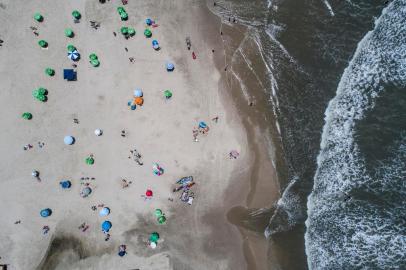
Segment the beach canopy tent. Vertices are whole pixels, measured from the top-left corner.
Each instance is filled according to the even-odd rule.
[[[71,145],[73,144],[75,140],[74,137],[73,137],[69,135],[67,136],[65,136],[64,139],[64,143],[67,145]]]
[[[174,69],[175,68],[173,63],[169,62],[168,63],[167,61],[166,66],[167,71],[173,71]]]
[[[142,97],[143,95],[143,93],[141,89],[135,89],[134,92],[134,97]]]
[[[46,68],[45,71],[46,74],[50,76],[54,76],[55,74],[55,70],[51,68]]]
[[[64,79],[68,80],[69,81],[76,81],[77,77],[77,76],[76,72],[72,69],[64,69],[63,71],[63,75]]]
[[[68,58],[74,61],[78,60],[80,58],[80,54],[79,53],[76,49],[72,51],[68,51]]]
[[[157,243],[160,237],[158,233],[156,232],[152,232],[150,235],[149,240],[150,242]]]
[[[22,118],[27,120],[31,120],[32,118],[32,114],[28,112],[25,112],[22,114]]]
[[[166,221],[166,217],[163,215],[160,216],[160,218],[159,216],[157,220],[159,224],[164,224]]]
[[[72,16],[76,19],[79,20],[81,17],[81,13],[79,11],[75,10],[72,12]]]
[[[72,38],[74,35],[73,30],[69,28],[66,28],[64,31],[66,37]]]
[[[101,129],[96,129],[94,132],[96,136],[101,136],[103,132]]]
[[[166,99],[170,99],[172,96],[172,92],[169,90],[165,90],[164,93],[164,95]]]
[[[159,48],[159,44],[157,40],[153,40],[152,43],[152,47],[156,50],[160,49]]]
[[[108,207],[104,207],[99,211],[99,215],[102,216],[106,216],[110,214],[110,209]]]
[[[70,188],[72,184],[71,185],[71,181],[67,180],[63,180],[65,181],[61,181],[60,184],[63,189],[68,189]]]
[[[45,217],[43,218],[50,216],[52,214],[52,210],[49,208],[45,208],[47,209],[42,209],[40,212],[41,217]]]
[[[34,19],[38,22],[42,22],[44,18],[40,13],[35,13],[34,15]]]
[[[112,224],[110,221],[107,220],[103,222],[101,226],[102,227],[102,231],[107,232],[109,232],[110,228],[111,230]]]
[[[151,30],[147,29],[145,29],[144,34],[147,38],[149,38],[153,35],[152,34]]]

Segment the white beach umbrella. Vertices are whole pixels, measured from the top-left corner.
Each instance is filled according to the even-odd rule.
[[[103,132],[101,129],[96,129],[94,132],[96,136],[101,136]]]

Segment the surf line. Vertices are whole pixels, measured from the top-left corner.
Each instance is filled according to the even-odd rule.
[[[331,16],[335,16],[335,14],[329,2],[327,1],[329,0],[323,0],[324,3],[329,11],[329,12]]]

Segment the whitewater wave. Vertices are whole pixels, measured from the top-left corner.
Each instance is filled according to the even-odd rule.
[[[357,131],[359,122],[365,118],[367,114],[372,114],[379,99],[387,94],[388,86],[404,92],[406,85],[406,26],[404,22],[406,15],[406,0],[399,0],[391,3],[376,22],[375,29],[367,34],[359,44],[353,58],[344,73],[338,86],[336,95],[330,102],[326,111],[320,153],[317,160],[318,166],[314,179],[314,188],[308,200],[308,218],[306,222],[307,231],[305,236],[306,250],[309,269],[399,269],[406,264],[406,204],[404,200],[406,193],[404,182],[406,175],[406,138],[404,134],[391,145],[391,156],[381,161],[381,165],[373,170],[368,169],[364,152],[357,141]]]

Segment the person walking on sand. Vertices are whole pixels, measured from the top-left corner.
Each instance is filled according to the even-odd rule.
[[[219,116],[215,116],[217,117],[212,118],[212,122],[213,120],[216,124],[218,122]]]

